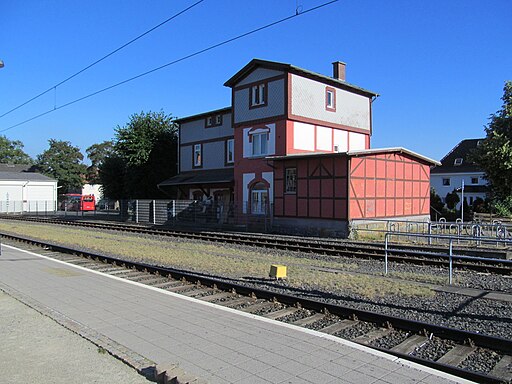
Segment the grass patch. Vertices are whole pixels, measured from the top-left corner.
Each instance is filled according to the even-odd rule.
[[[238,278],[246,277],[259,278],[267,278],[271,264],[280,264],[287,265],[289,278],[286,284],[298,288],[307,287],[340,294],[349,291],[367,297],[391,295],[420,296],[430,296],[434,294],[429,288],[419,287],[412,283],[402,282],[378,276],[326,272],[312,269],[312,267],[332,268],[337,270],[350,272],[358,269],[358,264],[329,260],[321,260],[257,248],[251,249],[213,243],[179,240],[146,236],[128,235],[116,232],[100,231],[88,229],[71,228],[63,226],[33,223],[21,223],[0,220],[0,231],[2,231],[77,248],[82,248],[132,260],[189,270],[205,272],[222,276]]]

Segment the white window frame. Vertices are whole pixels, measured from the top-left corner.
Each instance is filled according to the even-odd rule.
[[[202,144],[194,144],[193,153],[193,163],[194,167],[201,167],[202,165]]]
[[[269,136],[267,132],[263,132],[261,133],[257,133],[251,134],[252,138],[252,156],[263,156],[268,154],[268,149],[269,145],[268,141],[268,136]]]
[[[327,107],[328,107],[332,108],[334,105],[334,92],[330,90],[327,90]]]
[[[266,87],[266,83],[260,83],[262,84],[255,85],[250,88],[251,96],[250,94],[251,99],[250,104],[252,107],[255,106],[261,106],[266,104],[265,95]]]
[[[228,139],[226,142],[226,162],[227,164],[231,164],[234,163],[234,139]],[[231,146],[231,151],[230,149]]]
[[[454,163],[455,166],[459,166],[462,165],[463,161],[463,158],[455,158]]]

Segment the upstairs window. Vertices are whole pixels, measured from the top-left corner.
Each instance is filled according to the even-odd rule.
[[[297,187],[296,168],[287,168],[285,171],[285,193],[296,193]]]
[[[230,164],[234,163],[234,139],[228,139],[226,142],[226,164]]]
[[[211,115],[206,117],[205,122],[205,126],[206,128],[219,126],[222,125],[222,115],[220,114],[216,115]]]
[[[335,88],[330,87],[326,87],[325,94],[325,106],[326,110],[335,112],[336,110],[336,92]]]
[[[263,106],[267,105],[267,87],[265,83],[260,83],[262,84],[255,85],[250,88],[250,108]]]
[[[454,161],[454,165],[457,166],[458,166],[462,165],[463,161],[463,158],[456,158]]]
[[[193,167],[196,168],[202,167],[202,144],[196,144],[194,145],[193,156]]]
[[[471,184],[478,184],[479,180],[478,177],[471,177]]]
[[[450,186],[450,178],[443,178],[442,181],[442,185],[445,186]]]
[[[268,154],[268,135],[265,131],[264,133],[260,133],[252,134],[252,152],[253,156],[260,156]]]

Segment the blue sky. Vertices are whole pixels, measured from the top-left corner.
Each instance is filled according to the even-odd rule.
[[[504,82],[512,79],[512,52],[510,48],[512,1],[437,0],[341,1],[169,67],[2,133],[10,139],[22,140],[27,153],[34,157],[48,147],[48,139],[68,140],[84,152],[88,146],[113,138],[115,126],[127,124],[130,115],[143,111],[160,111],[182,117],[230,105],[230,90],[222,84],[253,58],[284,62],[327,75],[332,75],[332,62],[339,60],[347,63],[347,81],[381,94],[374,104],[372,147],[402,146],[438,160],[462,139],[482,137],[490,114],[500,109]],[[193,4],[195,0],[164,1],[100,0],[79,1],[47,0],[4,1],[0,17],[0,57],[6,65],[0,72],[0,115],[52,86],[174,14]],[[1,130],[58,106],[240,34],[293,14],[297,6],[307,9],[322,4],[324,0],[205,0],[196,7],[37,100],[0,119]]]

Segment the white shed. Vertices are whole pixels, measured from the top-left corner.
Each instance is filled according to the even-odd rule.
[[[0,213],[42,212],[43,211],[55,211],[57,207],[57,180],[52,179],[39,173],[29,171],[32,167],[25,165],[0,164]]]

